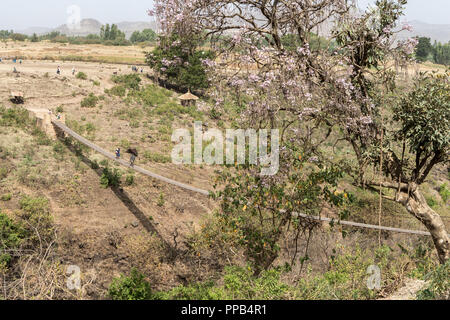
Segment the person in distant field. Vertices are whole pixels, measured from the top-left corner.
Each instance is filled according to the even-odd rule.
[[[22,64],[22,59],[20,59],[19,62],[19,64]]]
[[[143,73],[144,69],[142,67],[141,69],[141,73]]]
[[[72,69],[72,75],[75,75],[76,70],[74,66]]]
[[[116,159],[120,159],[120,148],[119,148],[117,149],[116,150]]]
[[[1,56],[0,59],[0,63],[2,63],[3,62]]]
[[[57,74],[60,75],[61,74],[61,70],[59,65],[57,69]]]
[[[57,116],[57,120],[60,120],[61,119],[61,115],[59,113]]]

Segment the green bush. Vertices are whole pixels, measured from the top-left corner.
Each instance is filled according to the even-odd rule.
[[[52,143],[51,139],[41,130],[37,128],[35,128],[32,133],[35,137],[36,144],[42,146],[42,145],[47,146],[51,145]]]
[[[137,74],[129,74],[125,75],[113,75],[111,79],[114,83],[123,85],[126,88],[135,90],[139,90],[141,81],[142,81],[139,75]]]
[[[444,203],[445,205],[450,197],[450,191],[447,187],[447,184],[444,184],[440,186],[440,188],[439,193]]]
[[[27,110],[23,108],[13,108],[7,109],[0,105],[0,126],[13,127],[25,128],[31,125],[32,121]]]
[[[87,76],[84,72],[79,72],[76,74],[76,78],[79,79],[83,80],[87,80],[88,77]]]
[[[150,152],[146,151],[143,156],[144,156],[144,158],[152,162],[157,163],[169,163],[171,160],[172,159],[168,156],[158,153]]]
[[[163,207],[165,203],[165,198],[163,193],[160,193],[157,204],[159,207]]]
[[[0,168],[0,181],[4,179],[8,176],[8,172],[7,168],[1,167]]]
[[[425,196],[426,200],[427,203],[429,207],[434,208],[438,205],[438,203],[436,199],[432,196]]]
[[[119,86],[115,86],[109,90],[105,91],[107,94],[116,96],[120,97],[124,97],[126,94],[126,88],[123,86],[117,85]]]
[[[110,285],[108,293],[109,297],[114,300],[152,300],[153,297],[150,285],[145,279],[144,275],[139,272],[134,268],[131,272],[130,276],[126,276],[122,275],[118,278],[113,279],[112,283]]]
[[[19,202],[20,209],[22,210],[22,214],[21,218],[27,222],[27,229],[30,235],[29,240],[33,243],[40,243],[43,241],[51,241],[54,237],[54,231],[53,218],[49,210],[49,203],[47,199],[42,197],[37,197],[23,196]]]
[[[135,178],[133,174],[129,174],[128,176],[127,174],[126,181],[126,185],[130,186],[134,184],[134,180]]]
[[[96,106],[98,102],[99,99],[92,93],[90,93],[88,97],[84,98],[81,103],[81,107],[92,108]]]
[[[3,195],[0,197],[1,202],[2,201],[10,201],[12,199],[12,195],[11,193],[8,193]]]
[[[104,168],[103,171],[100,182],[101,186],[106,189],[106,188],[111,187],[118,187],[120,184],[121,177],[121,173],[118,169],[114,169]]]
[[[416,295],[419,300],[450,300],[450,261],[447,261],[447,263],[438,267],[435,271],[431,272],[425,279],[431,282],[430,284]]]
[[[3,253],[7,250],[12,250],[17,248],[21,244],[23,240],[26,236],[26,232],[21,226],[21,225],[14,222],[6,215],[0,212],[0,270],[7,268],[11,260],[11,256],[7,253]]]
[[[255,277],[251,268],[234,267],[225,267],[225,274],[223,278],[223,284],[219,285],[211,281],[185,286],[179,286],[167,292],[158,293],[158,297],[163,300],[277,300],[286,299],[294,289],[281,281],[282,270],[278,269],[273,269],[268,271],[264,271],[259,277]]]

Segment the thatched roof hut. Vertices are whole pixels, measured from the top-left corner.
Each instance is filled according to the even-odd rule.
[[[194,105],[195,105],[197,100],[199,100],[199,97],[196,96],[191,93],[190,90],[187,93],[179,97],[180,101],[181,99],[181,104],[185,106]]]

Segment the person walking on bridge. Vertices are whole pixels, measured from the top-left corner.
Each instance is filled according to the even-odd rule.
[[[137,157],[138,157],[138,153],[136,149],[135,148],[131,149],[131,148],[127,150],[127,153],[131,154],[130,162],[130,166],[133,167],[134,165],[134,163]]]

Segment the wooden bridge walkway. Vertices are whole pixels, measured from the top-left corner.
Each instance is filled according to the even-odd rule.
[[[52,120],[52,124],[81,143],[110,159],[124,166],[137,172],[155,179],[175,186],[186,190],[207,196],[211,195],[209,191],[194,187],[162,176],[151,172],[138,166],[131,166],[129,162],[119,159],[117,159],[115,155],[101,148],[78,134],[59,121]],[[295,215],[302,218],[325,222],[335,222],[336,225],[342,225],[366,229],[387,231],[414,235],[427,236],[431,235],[429,232],[416,230],[410,230],[398,228],[373,225],[348,221],[339,221],[324,217],[311,216],[303,214],[297,213]]]

